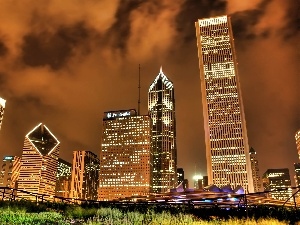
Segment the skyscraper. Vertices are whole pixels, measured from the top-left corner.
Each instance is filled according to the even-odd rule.
[[[46,126],[41,123],[38,125],[25,136],[23,151],[21,161],[21,165],[19,178],[18,183],[18,188],[32,193],[47,194],[45,195],[55,196],[56,175],[58,162],[59,150],[59,142]],[[19,193],[18,196],[24,198],[31,199],[35,200],[35,197],[29,194],[23,193]],[[48,197],[44,197],[44,199],[51,199]]]
[[[262,184],[261,179],[259,173],[258,161],[256,156],[256,152],[251,146],[249,153],[250,153],[250,157],[251,167],[253,179],[254,192],[258,192],[262,191]]]
[[[0,186],[4,187],[17,188],[17,181],[19,176],[21,163],[20,164],[21,159],[17,156],[5,156],[3,159],[2,170],[1,168],[0,179]]]
[[[176,134],[175,104],[175,100],[173,83],[168,79],[161,69],[159,73],[149,88],[148,95],[148,113],[152,120],[151,144],[152,158],[151,163],[153,168],[152,191],[156,193],[166,192],[170,189],[175,187],[177,183],[177,157]]]
[[[99,160],[96,154],[95,154],[90,151],[81,150],[79,151],[73,151],[72,175],[71,187],[70,198],[79,199],[93,200],[97,200],[98,194],[97,194],[99,183]]]
[[[196,22],[196,31],[198,51],[201,87],[206,149],[207,168],[209,184],[214,184],[218,186],[222,186],[231,185],[233,189],[240,184],[246,191],[253,192],[253,183],[249,151],[247,132],[239,78],[237,71],[237,63],[234,49],[233,36],[230,20],[227,16],[202,19]]]
[[[0,97],[0,131],[1,129],[1,128],[3,117],[5,105],[6,100],[4,100],[4,99]]]
[[[151,170],[150,163],[150,128],[151,124],[149,116],[145,116],[137,115],[136,111],[132,109],[133,110],[125,110],[106,112],[104,113],[103,122],[102,142],[100,156],[100,175],[99,196],[99,200],[110,200],[127,197],[142,195],[149,195],[150,191]]]
[[[56,176],[56,196],[64,197],[65,198],[69,198],[70,195],[71,185],[72,164],[60,158],[58,160],[58,164]]]
[[[177,185],[181,184],[184,180],[185,179],[184,176],[184,172],[183,168],[177,168]]]
[[[294,175],[295,181],[296,186],[299,186],[300,189],[300,163],[294,163],[295,177]],[[300,198],[300,193],[298,195]]]
[[[286,190],[279,191],[275,191],[268,193],[268,197],[270,197],[276,199],[285,201],[286,200],[292,195],[291,182],[290,176],[288,168],[285,168],[281,169],[268,169],[263,175],[263,186],[265,191],[267,191],[279,189],[285,189],[286,187]]]
[[[296,145],[298,153],[299,161],[300,159],[300,129],[296,132],[295,137],[296,141]]]

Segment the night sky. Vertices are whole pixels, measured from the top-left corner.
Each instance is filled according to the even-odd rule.
[[[195,28],[196,19],[227,14],[231,15],[249,139],[249,144],[257,151],[261,174],[269,168],[279,168],[288,167],[293,177],[293,163],[298,160],[294,134],[300,128],[299,87],[299,38],[297,21],[297,1],[287,0],[154,0],[150,1],[140,0],[91,0],[87,1],[71,0],[35,1],[31,0],[0,0],[0,96],[7,100],[0,137],[0,157],[7,155],[21,155],[25,135],[42,121],[61,142],[60,157],[71,162],[73,150],[90,150],[99,155],[100,151],[103,111],[137,108],[138,96],[138,65],[141,64],[141,113],[147,115],[147,96],[148,88],[159,72],[161,65],[163,71],[174,84],[176,104],[178,160],[178,167],[183,167],[189,180],[196,173],[206,174],[205,148],[200,83]]]

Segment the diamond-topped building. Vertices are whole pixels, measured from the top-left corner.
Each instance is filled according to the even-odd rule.
[[[161,193],[166,192],[177,186],[177,157],[176,134],[175,104],[174,88],[173,83],[163,72],[161,68],[160,71],[150,86],[148,93],[148,113],[152,120],[151,141],[151,148],[152,158],[151,162],[153,170],[152,171],[153,176],[151,185],[153,193]]]
[[[41,194],[45,195],[43,199],[51,199],[55,195],[56,177],[58,162],[60,143],[57,139],[51,132],[44,124],[40,123],[28,133],[25,137],[22,156],[21,161],[21,165],[18,183],[18,188],[29,193],[19,192],[18,195],[19,197],[28,199],[35,200],[35,196],[31,195],[30,193],[37,194]]]
[[[196,22],[196,31],[198,51],[202,99],[206,148],[207,170],[209,184],[214,184],[220,187],[230,185],[233,189],[241,185],[247,193],[254,191],[246,125],[240,83],[237,68],[237,61],[234,47],[233,34],[231,26],[230,17],[225,16],[200,19]]]

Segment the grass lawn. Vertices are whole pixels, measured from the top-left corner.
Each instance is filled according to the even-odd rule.
[[[277,225],[290,224],[287,222],[281,222],[275,219],[261,219],[257,220],[251,219],[238,219],[232,218],[228,220],[221,220],[213,217],[210,221],[201,220],[194,216],[193,215],[180,213],[173,215],[169,212],[165,212],[157,213],[152,210],[150,210],[145,213],[135,212],[137,211],[129,212],[125,212],[118,209],[106,208],[95,209],[97,208],[84,209],[78,206],[76,207],[68,208],[63,211],[55,211],[52,209],[48,209],[44,212],[28,212],[24,209],[5,207],[0,208],[0,224],[25,225],[41,225],[52,224],[63,225],[70,224],[103,225],[190,225],[232,225],[253,225],[257,224],[264,225]]]

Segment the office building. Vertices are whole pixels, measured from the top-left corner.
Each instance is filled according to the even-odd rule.
[[[28,133],[25,137],[23,151],[21,161],[21,165],[19,178],[18,183],[18,188],[25,191],[36,194],[41,194],[45,195],[43,199],[51,200],[53,195],[55,195],[56,177],[59,153],[59,141],[44,124],[41,123]],[[31,195],[28,193],[21,193],[17,193],[19,197],[28,199],[35,200],[35,196]]]
[[[3,159],[2,170],[1,168],[0,179],[0,186],[4,187],[17,188],[17,181],[19,176],[21,163],[20,164],[21,160],[20,157],[16,156],[5,156]]]
[[[72,164],[60,158],[58,160],[58,164],[56,176],[56,194],[54,195],[66,198],[69,198],[70,194],[71,186],[71,180],[72,168]]]
[[[246,123],[239,79],[237,68],[237,64],[233,40],[233,35],[230,21],[230,17],[224,16],[211,18],[199,19],[196,23],[196,31],[198,51],[200,75],[202,99],[206,149],[208,183],[221,187],[230,185],[233,189],[240,185],[244,188],[246,192],[254,192],[249,150]]]
[[[93,200],[97,200],[98,194],[97,194],[99,183],[99,158],[95,154],[90,151],[81,150],[79,151],[73,151],[72,175],[71,185],[71,189],[70,198],[77,199]]]
[[[201,175],[194,175],[193,177],[194,185],[194,189],[203,189],[203,176]]]
[[[294,190],[297,191],[300,189],[300,163],[294,163],[294,167],[295,173],[294,178],[296,187],[297,187],[299,188]],[[295,197],[297,198],[297,202],[299,202],[300,204],[300,192],[298,192]]]
[[[183,168],[177,168],[177,185],[181,184],[184,180],[184,172]]]
[[[177,158],[176,135],[175,105],[174,87],[172,83],[163,72],[160,68],[160,72],[150,86],[148,93],[148,114],[150,115],[152,122],[151,143],[152,159],[151,163],[153,168],[152,191],[155,193],[161,193],[166,192],[175,187],[177,183]]]
[[[1,129],[2,123],[4,112],[4,111],[6,100],[4,100],[4,99],[0,97],[0,131]]]
[[[256,152],[251,146],[249,153],[250,153],[250,157],[251,167],[253,179],[254,192],[258,192],[262,191],[262,184],[261,179],[259,173],[258,161],[256,156]]]
[[[149,116],[145,116],[137,115],[136,110],[132,109],[130,110],[125,110],[106,112],[104,113],[103,122],[102,142],[100,156],[100,175],[99,196],[99,200],[110,200],[134,196],[144,196],[149,195],[150,191],[151,170],[150,159],[150,127],[151,125]]]
[[[296,186],[299,186],[300,188],[300,163],[294,163],[295,177],[295,182]]]
[[[272,191],[268,193],[268,197],[276,199],[285,201],[292,195],[291,182],[290,176],[288,168],[285,168],[281,169],[268,169],[263,175],[263,186],[265,191]],[[279,189],[285,189],[284,190],[277,191],[273,191]]]
[[[299,159],[300,161],[300,130],[298,130],[295,135],[296,143],[297,150]]]
[[[189,183],[188,179],[184,179],[183,183],[183,187],[184,189],[188,189],[189,187]]]
[[[209,185],[208,182],[208,176],[203,176],[203,187],[205,187]]]

